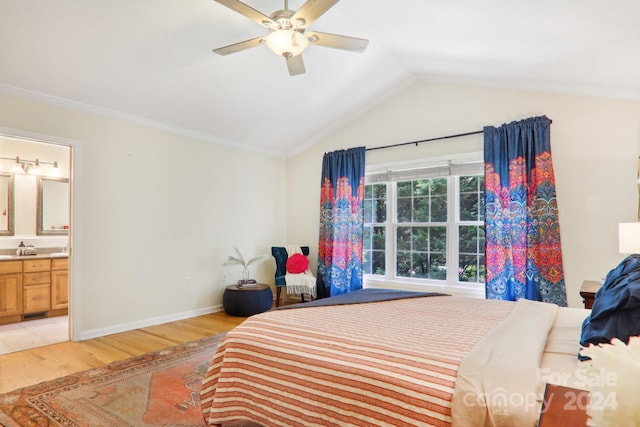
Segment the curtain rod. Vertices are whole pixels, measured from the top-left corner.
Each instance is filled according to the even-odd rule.
[[[416,146],[421,143],[447,139],[461,137],[478,134],[482,134],[484,130],[479,130],[481,131],[476,131],[445,136],[409,142],[389,145],[377,147],[368,148],[364,151],[370,151],[391,148],[399,147],[400,146],[411,145],[415,144]]]

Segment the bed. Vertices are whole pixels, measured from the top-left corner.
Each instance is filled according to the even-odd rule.
[[[379,298],[375,301],[326,305],[322,300],[288,309],[271,311],[253,316],[228,333],[217,350],[203,382],[201,402],[206,424],[228,426],[246,425],[283,426],[521,426],[536,426],[545,384],[549,382],[579,388],[578,358],[581,324],[589,310],[558,307],[554,305],[522,300],[516,303],[428,294],[407,293],[405,297]]]

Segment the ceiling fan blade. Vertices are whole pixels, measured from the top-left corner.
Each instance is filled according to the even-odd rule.
[[[251,48],[261,45],[264,37],[259,37],[244,41],[230,45],[219,48],[213,50],[214,53],[221,55],[226,55]]]
[[[304,19],[304,24],[296,26],[299,28],[304,28],[308,26],[316,20],[340,0],[307,0],[305,4],[291,17],[291,22],[294,22],[299,19]]]
[[[361,53],[365,50],[369,42],[367,39],[364,39],[333,34],[314,31],[312,32],[305,32],[305,34],[311,43],[316,45]]]
[[[277,27],[277,23],[269,17],[247,5],[243,3],[238,0],[213,0],[243,15],[259,24],[269,28],[273,28]]]
[[[286,60],[287,65],[289,73],[292,76],[303,74],[306,72],[302,55],[298,55],[290,58]]]

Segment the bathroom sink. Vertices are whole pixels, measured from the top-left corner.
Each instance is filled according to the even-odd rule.
[[[60,252],[56,253],[52,253],[51,252],[50,257],[54,258],[59,257],[68,257],[68,252]]]

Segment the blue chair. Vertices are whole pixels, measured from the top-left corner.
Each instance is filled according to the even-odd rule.
[[[276,263],[275,279],[276,293],[276,307],[278,307],[280,302],[281,289],[286,286],[285,276],[287,272],[286,269],[286,264],[289,256],[287,252],[285,247],[272,247],[271,251]],[[309,255],[309,246],[302,246],[300,249],[305,256]],[[305,302],[304,298],[304,294],[301,294],[302,298],[302,302]]]

